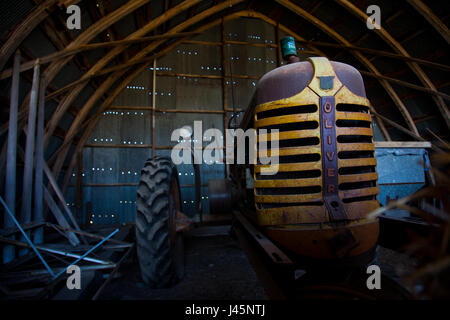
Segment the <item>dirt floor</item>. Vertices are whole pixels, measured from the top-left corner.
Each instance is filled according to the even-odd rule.
[[[220,236],[185,237],[185,275],[183,280],[172,288],[164,289],[149,289],[142,281],[137,261],[130,259],[124,264],[120,270],[122,277],[115,280],[109,284],[99,299],[116,299],[131,300],[148,299],[175,300],[179,299],[186,300],[196,299],[207,300],[213,299],[220,300],[226,299],[235,300],[254,300],[267,299],[264,289],[259,282],[244,253],[237,242],[228,236]]]
[[[200,236],[190,236],[185,238],[185,275],[182,281],[173,287],[165,289],[150,289],[142,281],[137,261],[135,256],[124,263],[121,267],[119,277],[111,282],[102,294],[100,300],[110,299],[123,300],[157,299],[164,300],[189,300],[193,299],[206,300],[220,300],[224,299],[237,300],[251,300],[268,299],[244,252],[240,247],[238,242],[227,235],[227,231],[218,236],[204,234]],[[412,271],[415,263],[408,257],[386,248],[378,247],[378,262],[383,273],[400,283],[402,282],[402,276]]]

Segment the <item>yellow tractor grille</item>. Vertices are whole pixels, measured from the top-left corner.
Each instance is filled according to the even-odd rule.
[[[374,150],[372,124],[368,106],[353,104],[336,104],[336,128],[338,159],[339,189],[340,197],[344,203],[348,203],[360,201],[375,200],[379,190],[377,186],[376,160],[374,156]]]
[[[257,144],[258,160],[262,156],[271,156],[269,129],[279,129],[279,162],[278,173],[271,175],[261,175],[261,168],[268,168],[268,165],[262,165],[259,161],[255,168],[255,202],[258,209],[267,209],[283,207],[306,206],[324,206],[321,199],[322,183],[321,173],[319,112],[317,105],[287,106],[277,106],[273,109],[257,112],[255,116],[255,129],[268,129],[268,134],[258,134],[258,141],[267,141],[267,150],[261,150]]]
[[[256,107],[255,122],[255,129],[279,129],[279,163],[278,172],[273,175],[261,175],[261,169],[270,167],[259,162],[260,157],[271,155],[270,135],[257,133],[257,142],[267,140],[267,150],[260,149],[257,143],[258,162],[255,166],[254,180],[255,200],[258,223],[265,225],[299,223],[317,223],[329,221],[329,217],[323,199],[323,185],[321,149],[321,132],[319,124],[319,113],[317,104],[296,106],[288,106],[277,105],[259,112]],[[377,184],[376,161],[374,154],[373,136],[371,119],[368,107],[363,105],[337,103],[336,108],[336,142],[338,157],[338,183],[339,197],[343,202],[348,219],[355,219],[362,218],[369,212],[377,207],[376,197],[379,192]],[[361,206],[362,201],[365,205]]]

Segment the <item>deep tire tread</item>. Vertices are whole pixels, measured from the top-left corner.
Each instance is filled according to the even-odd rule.
[[[171,286],[178,280],[176,274],[170,245],[169,214],[170,190],[172,179],[176,178],[176,169],[168,157],[154,157],[146,161],[144,167],[141,171],[141,176],[137,193],[136,210],[136,229],[137,251],[142,277],[145,283],[154,288],[161,288]]]

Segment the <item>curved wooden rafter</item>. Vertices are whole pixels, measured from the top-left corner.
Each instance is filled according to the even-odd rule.
[[[59,104],[47,125],[44,140],[44,145],[47,145],[59,121],[72,103],[88,83],[86,80],[91,76],[95,74],[105,67],[109,62],[125,50],[129,46],[125,45],[116,47],[107,53],[107,54],[97,61],[95,65],[79,79],[80,83],[71,89],[71,90]],[[160,16],[152,20],[140,29],[134,32],[125,38],[127,40],[137,39],[154,30],[168,20],[199,2],[201,0],[187,0],[169,10]],[[96,93],[100,91],[100,88],[97,88]]]
[[[404,48],[400,43],[391,36],[389,32],[381,26],[376,26],[378,27],[372,30],[377,34],[390,46],[398,53],[406,57],[410,57],[409,53]],[[410,68],[416,75],[425,87],[437,92],[436,88],[427,75],[422,69],[416,62],[408,61],[407,64]],[[334,0],[350,12],[366,23],[368,17],[366,13],[362,11],[348,0]],[[450,111],[444,101],[442,97],[434,95],[432,97],[436,104],[446,123],[448,128],[450,128]],[[419,133],[415,131],[416,135]]]
[[[407,0],[408,3],[431,24],[434,29],[443,37],[448,44],[450,44],[450,32],[446,25],[433,13],[431,9],[427,6],[420,0]]]
[[[46,0],[32,9],[28,15],[18,24],[10,34],[5,42],[2,46],[0,50],[0,71],[2,70],[7,62],[14,52],[25,39],[41,22],[47,18],[49,13],[48,11],[52,6],[58,2],[58,0]]]
[[[151,0],[132,0],[134,1],[129,1],[117,9],[91,25],[87,30],[82,33],[69,44],[67,45],[66,49],[74,49],[80,45],[88,43],[100,33],[127,15],[150,1]],[[52,81],[68,62],[72,60],[73,56],[70,56],[51,63],[46,69],[43,74],[47,80],[47,85],[49,85]],[[29,91],[21,106],[19,113],[19,119],[23,119],[27,115],[30,92]],[[4,133],[5,128],[3,126],[0,133]]]
[[[345,45],[351,45],[351,43],[334,30],[317,18],[303,9],[289,1],[285,0],[274,0],[314,25],[339,42]],[[409,112],[393,88],[386,80],[379,78],[378,81],[386,91],[400,111],[408,126],[413,132],[419,135],[417,128]],[[354,56],[366,66],[374,75],[382,76],[375,66],[364,56],[359,52],[351,52]]]

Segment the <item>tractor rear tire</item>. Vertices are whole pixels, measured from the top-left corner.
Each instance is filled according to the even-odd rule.
[[[137,252],[142,277],[145,283],[153,288],[162,288],[174,285],[180,279],[179,262],[183,257],[175,257],[184,251],[178,247],[180,242],[177,238],[175,222],[177,211],[180,211],[180,195],[177,171],[170,158],[164,157],[155,157],[147,160],[142,170],[137,193],[136,210],[136,230]]]

